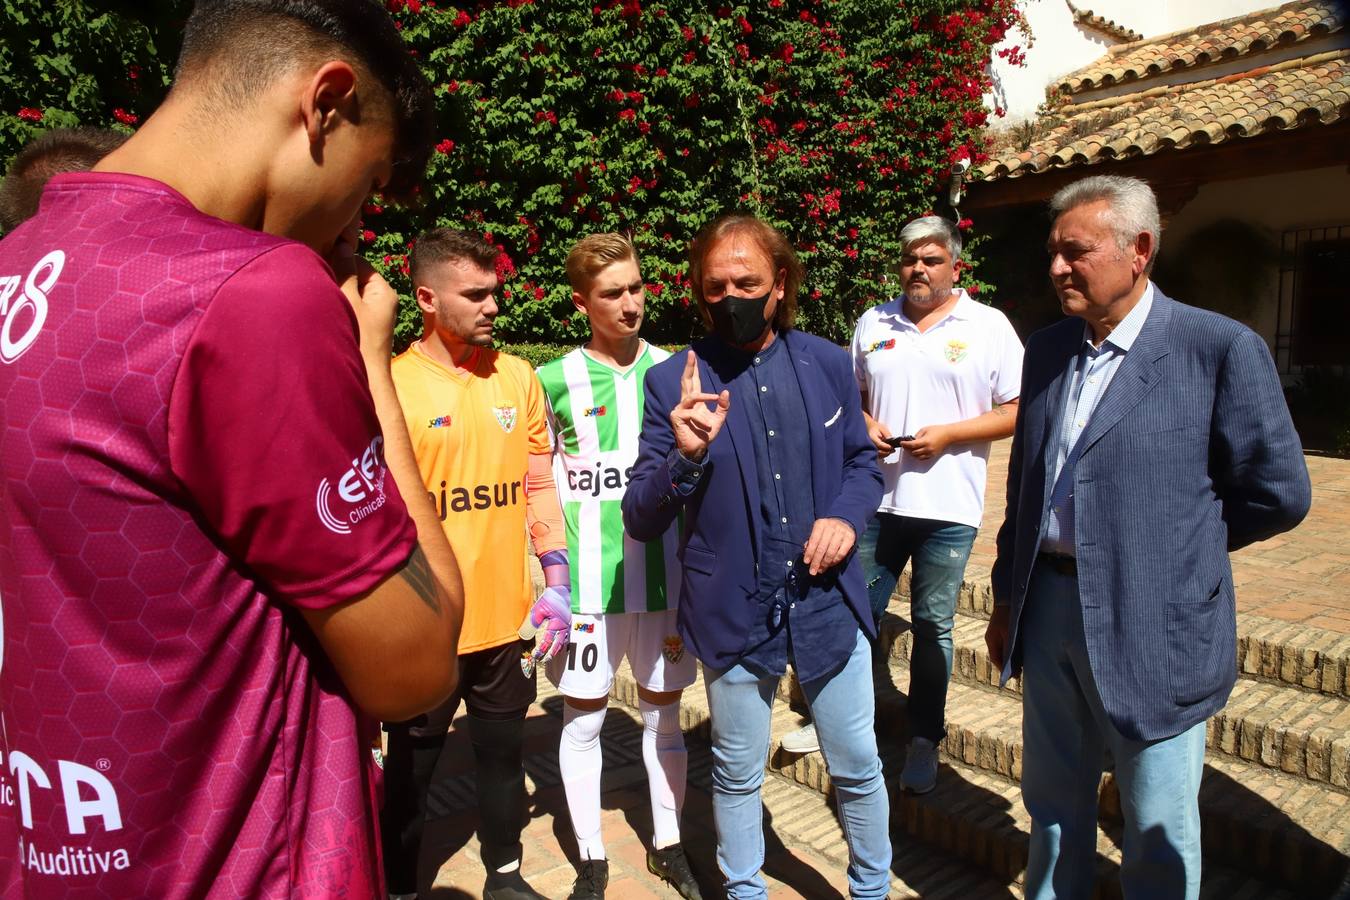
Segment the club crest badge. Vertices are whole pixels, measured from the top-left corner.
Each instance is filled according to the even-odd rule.
[[[948,342],[944,350],[944,356],[949,363],[955,364],[964,360],[968,354],[968,348],[967,344],[959,340],[954,339]]]
[[[665,638],[663,642],[663,654],[670,664],[678,664],[684,656],[685,650],[682,639],[677,635],[673,635]]]
[[[509,433],[514,429],[517,419],[517,409],[513,406],[499,406],[493,408],[493,413],[504,432]]]
[[[522,653],[520,661],[520,666],[523,674],[527,679],[533,676],[535,668],[535,660],[532,651],[527,651]]]

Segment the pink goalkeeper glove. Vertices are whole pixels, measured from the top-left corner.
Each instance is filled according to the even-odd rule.
[[[550,660],[566,646],[569,640],[571,625],[570,588],[565,585],[553,585],[545,588],[530,610],[518,633],[522,640],[538,639],[534,652],[523,657],[522,666],[527,675],[532,674],[535,662]]]

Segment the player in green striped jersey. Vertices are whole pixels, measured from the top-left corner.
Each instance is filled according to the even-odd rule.
[[[654,833],[647,866],[687,898],[701,896],[680,843],[679,818],[685,790],[687,757],[679,720],[679,695],[695,680],[695,659],[685,650],[676,629],[675,606],[679,595],[678,522],[659,540],[644,544],[624,534],[620,504],[637,453],[643,406],[645,370],[670,355],[638,337],[646,298],[636,250],[629,239],[615,233],[585,237],[570,252],[565,265],[577,308],[586,314],[591,328],[590,342],[537,370],[545,393],[554,445],[554,472],[563,506],[572,570],[573,632],[567,651],[550,662],[548,673],[565,697],[559,764],[582,863],[570,899],[603,897],[609,871],[600,829],[601,733],[615,670],[627,654],[639,691],[643,731],[643,755],[649,779]]]

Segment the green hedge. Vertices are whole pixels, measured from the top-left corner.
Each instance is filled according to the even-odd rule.
[[[598,230],[631,230],[643,254],[648,291],[648,334],[657,341],[679,343],[701,331],[684,277],[687,242],[699,226],[726,208],[748,207],[786,231],[808,267],[801,305],[801,326],[842,341],[861,310],[895,293],[882,279],[899,256],[898,234],[906,220],[942,206],[947,168],[956,157],[981,158],[990,49],[1018,24],[1014,0],[790,0],[718,5],[696,0],[503,0],[460,7],[423,0],[386,0],[435,90],[441,140],[416,211],[373,200],[366,208],[364,237],[376,263],[407,296],[406,255],[417,233],[434,224],[472,228],[491,236],[507,256],[499,332],[508,340],[580,339],[586,332],[561,273],[565,253],[579,237]],[[6,162],[40,128],[80,123],[130,129],[152,112],[165,91],[188,1],[0,0],[6,21],[4,54],[0,54],[0,158]],[[963,284],[983,300],[992,292],[973,272],[980,240],[970,240]],[[409,297],[398,324],[401,343],[420,332],[420,316]]]

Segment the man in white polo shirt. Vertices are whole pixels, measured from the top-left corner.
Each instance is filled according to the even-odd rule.
[[[1013,434],[1020,386],[1022,346],[1009,321],[1000,311],[972,300],[963,289],[953,288],[962,242],[956,226],[937,216],[914,219],[902,231],[901,279],[906,293],[861,315],[850,347],[870,435],[880,454],[885,491],[877,516],[858,544],[874,615],[879,619],[907,562],[912,563],[911,616],[914,639],[907,710],[911,740],[900,783],[916,794],[932,790],[936,783],[937,745],[945,733],[944,709],[952,662],[952,628],[957,596],[982,514],[990,442]]]

